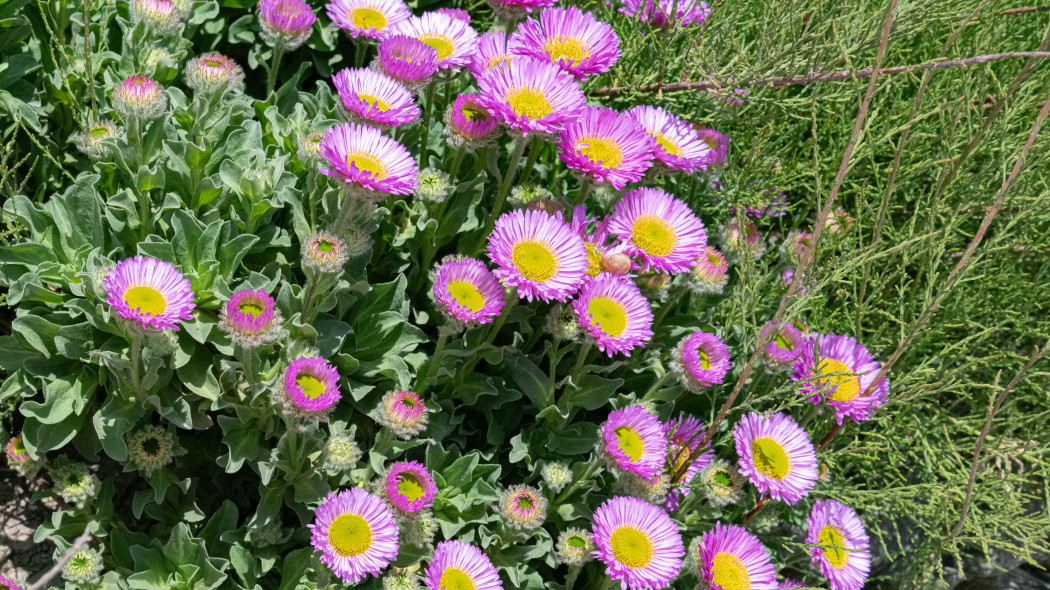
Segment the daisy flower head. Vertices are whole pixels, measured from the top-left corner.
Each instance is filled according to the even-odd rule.
[[[764,351],[764,357],[781,368],[788,368],[793,362],[807,348],[811,348],[810,343],[792,323],[787,321],[783,322],[778,326],[771,321],[764,326],[760,337],[769,339]]]
[[[471,56],[471,61],[468,66],[471,72],[477,77],[490,69],[503,66],[511,62],[527,59],[520,54],[516,50],[520,48],[520,39],[513,35],[509,36],[504,29],[495,29],[480,35],[477,51]]]
[[[701,487],[708,502],[714,506],[719,507],[737,503],[743,496],[745,481],[736,468],[725,461],[718,459],[713,459],[709,465],[699,473]]]
[[[509,527],[516,530],[529,531],[542,525],[546,517],[547,503],[540,491],[534,487],[520,484],[509,487],[498,495],[498,508],[504,522]]]
[[[802,353],[795,359],[791,379],[798,382],[799,393],[809,396],[810,401],[818,404],[823,400],[834,408],[836,420],[840,425],[846,417],[858,423],[869,419],[874,411],[886,403],[889,392],[889,381],[884,378],[875,383],[882,366],[862,344],[850,336],[831,334],[822,334],[816,337],[815,352],[812,346],[802,346]]]
[[[664,504],[665,509],[672,513],[678,506],[681,499],[689,495],[691,489],[690,485],[702,470],[709,466],[714,457],[714,452],[710,450],[701,454],[700,446],[704,438],[704,424],[693,416],[682,413],[679,417],[663,424],[668,443],[668,451],[666,461],[671,472],[675,473],[694,455],[698,455],[679,481],[679,485],[669,491],[667,500]],[[711,447],[709,442],[706,447]]]
[[[0,576],[0,590],[23,590],[22,586],[18,584],[14,581],[1,575]]]
[[[606,572],[612,580],[621,582],[622,587],[634,589],[667,588],[672,580],[678,576],[685,553],[681,536],[675,524],[663,509],[638,498],[626,497],[613,497],[598,507],[593,517],[592,538],[596,548],[592,554],[606,565]]]
[[[331,78],[341,100],[342,112],[349,122],[375,126],[382,129],[415,123],[420,120],[421,110],[408,89],[400,83],[379,71],[366,68],[343,68]]]
[[[32,459],[27,450],[24,443],[24,439],[22,433],[12,437],[5,446],[5,451],[10,465],[19,465],[29,463]]]
[[[377,576],[397,558],[399,548],[398,537],[398,528],[393,511],[381,498],[360,488],[353,488],[337,492],[330,492],[316,509],[314,522],[308,526],[311,531],[311,543],[315,551],[321,553],[320,561],[329,567],[345,584],[357,584],[370,575]]]
[[[495,13],[501,17],[515,21],[519,20],[527,14],[532,13],[534,9],[541,9],[553,6],[557,0],[488,0],[488,4],[492,7]]]
[[[555,558],[558,563],[574,567],[581,566],[592,559],[595,546],[587,530],[580,528],[573,527],[560,532],[555,547],[556,553]]]
[[[244,73],[242,68],[227,56],[214,52],[201,55],[190,60],[186,67],[186,82],[195,92],[210,95],[214,93],[222,95],[228,92],[243,92],[244,86]]]
[[[451,185],[449,175],[440,169],[432,167],[428,167],[420,171],[417,176],[418,180],[418,185],[415,195],[417,199],[431,203],[443,203],[454,187]]]
[[[724,255],[718,250],[712,246],[705,246],[704,251],[697,257],[695,266],[691,269],[687,282],[688,286],[695,292],[699,294],[721,294],[728,280],[727,272],[728,264]]]
[[[467,66],[471,61],[471,57],[478,48],[478,35],[469,25],[458,19],[438,12],[429,12],[417,17],[413,16],[393,26],[392,33],[412,37],[436,49],[438,67],[442,70],[457,69]]]
[[[811,514],[807,519],[808,535],[806,539],[813,562],[817,563],[821,572],[829,582],[831,590],[859,590],[864,586],[870,571],[871,554],[869,548],[869,539],[862,521],[853,509],[835,500],[817,500],[814,505]]]
[[[610,357],[620,352],[629,357],[633,348],[642,347],[653,337],[652,327],[653,315],[649,303],[633,281],[624,277],[604,273],[595,277],[588,277],[583,284],[578,297],[572,301],[580,325],[597,343],[599,349]]]
[[[295,359],[289,365],[284,375],[277,400],[286,412],[313,420],[324,420],[342,396],[338,382],[339,376],[336,368],[319,356],[308,356]]]
[[[287,50],[293,50],[298,47],[310,37],[316,18],[309,4],[300,0],[260,0],[258,4],[259,10],[259,20],[263,38],[266,43],[274,47],[281,45]]]
[[[517,287],[519,295],[531,302],[535,297],[547,302],[554,300],[564,301],[576,293],[584,277],[587,264],[587,253],[583,242],[562,218],[540,211],[516,209],[503,214],[496,221],[488,240],[487,252],[498,268],[492,272],[508,287]]]
[[[675,274],[687,271],[695,265],[707,244],[707,236],[702,222],[685,203],[660,189],[644,187],[628,191],[617,204],[610,220],[609,231],[630,245],[628,254],[641,259],[646,270]]]
[[[162,86],[155,80],[147,76],[130,76],[121,81],[114,87],[112,97],[113,108],[126,120],[136,119],[146,121],[156,119],[167,109],[167,97]]]
[[[627,111],[655,141],[654,152],[655,161],[654,166],[655,171],[665,173],[681,172],[688,173],[706,169],[711,147],[700,138],[698,131],[677,116],[659,107],[639,105]]]
[[[437,265],[433,278],[433,294],[438,307],[448,321],[470,327],[492,322],[500,313],[505,304],[503,300],[505,290],[497,278],[481,260],[463,256],[450,256]]]
[[[147,479],[156,471],[170,464],[176,456],[182,455],[186,452],[178,443],[177,437],[172,430],[152,425],[126,435],[125,439],[128,449],[128,467],[141,471]]]
[[[573,481],[573,473],[567,464],[560,462],[552,462],[544,465],[541,471],[541,476],[544,482],[552,492],[556,493],[560,492]]]
[[[326,231],[321,231],[310,234],[303,242],[301,250],[303,266],[322,273],[331,273],[340,271],[349,258],[349,252],[346,243],[336,236]]]
[[[725,376],[731,368],[731,355],[725,343],[715,334],[698,331],[694,331],[679,342],[672,353],[671,363],[683,386],[695,393],[699,393],[706,387],[722,384]]]
[[[233,341],[244,348],[252,348],[275,343],[288,333],[281,328],[283,321],[280,311],[276,309],[274,299],[262,290],[243,289],[235,292],[226,304],[220,308],[219,328],[228,333]]]
[[[440,8],[435,11],[441,14],[444,14],[453,18],[461,21],[468,25],[471,23],[471,18],[469,13],[461,9],[453,8]]]
[[[499,120],[491,116],[485,108],[478,106],[479,95],[471,93],[461,93],[448,108],[445,115],[446,126],[444,132],[451,147],[456,148],[463,148],[471,152],[492,142],[498,135]]]
[[[609,24],[598,20],[589,12],[584,12],[573,6],[547,8],[541,11],[538,19],[530,18],[519,24],[517,31],[513,36],[517,40],[513,52],[542,61],[549,61],[581,80],[593,75],[607,72],[616,62],[620,54],[618,37]]]
[[[54,485],[54,490],[62,499],[78,508],[83,508],[87,500],[95,496],[98,486],[98,480],[94,474],[90,473],[87,466],[81,463],[68,461],[61,461],[50,468],[50,475]]]
[[[722,240],[728,251],[737,256],[749,256],[757,260],[765,251],[766,247],[761,235],[755,224],[749,221],[730,218],[722,228]]]
[[[774,499],[793,504],[808,494],[818,478],[818,465],[814,447],[806,431],[789,416],[779,412],[767,417],[754,411],[742,417],[734,427],[733,432],[740,470],[758,489]]]
[[[489,111],[491,115],[500,120],[516,134],[523,136],[538,134],[544,135],[557,133],[567,124],[578,117],[578,111],[585,106],[585,96],[574,78],[551,63],[528,59],[510,61],[505,65],[487,70],[478,77],[479,97],[478,104]]]
[[[112,155],[115,151],[113,146],[103,143],[104,140],[118,137],[119,130],[115,124],[108,120],[100,120],[86,128],[81,132],[72,137],[79,151],[88,156],[90,160],[95,161]]]
[[[63,567],[61,571],[63,579],[72,583],[87,585],[97,584],[101,578],[101,573],[104,569],[103,556],[101,550],[90,547],[86,547],[74,553]]]
[[[391,35],[379,43],[376,60],[372,64],[373,68],[378,70],[405,86],[413,94],[426,87],[432,77],[438,70],[438,51],[422,41],[406,35]]]
[[[428,422],[429,413],[420,397],[412,392],[402,391],[391,391],[384,395],[379,406],[372,414],[373,419],[390,430],[400,438],[404,440],[408,440],[417,435],[425,429]]]
[[[757,538],[742,527],[716,522],[715,527],[706,532],[692,545],[691,550],[699,568],[700,577],[713,588],[724,590],[778,590],[775,568],[768,551]]]
[[[699,139],[708,145],[709,149],[706,155],[702,158],[702,164],[708,169],[718,168],[727,164],[728,160],[728,152],[729,138],[716,130],[708,128],[698,128],[697,132]]]
[[[171,35],[177,32],[181,26],[182,15],[175,3],[170,0],[133,0],[128,4],[133,27],[143,23],[146,29],[162,37]]]
[[[600,427],[599,451],[611,469],[618,469],[645,478],[651,478],[658,474],[663,466],[668,448],[668,442],[662,425],[656,417],[641,405],[631,405],[610,413],[607,419]]]
[[[450,540],[439,543],[435,548],[433,557],[426,569],[424,582],[428,590],[502,590],[502,585],[497,570],[487,556],[475,546],[458,540]]]
[[[345,183],[355,196],[372,201],[382,200],[390,194],[403,195],[412,193],[417,187],[417,164],[415,159],[404,146],[378,129],[370,126],[351,123],[343,123],[329,129],[322,140],[320,152],[328,167],[320,169],[322,173]]]
[[[192,319],[191,313],[194,309],[194,297],[190,282],[172,264],[153,258],[139,255],[122,261],[107,274],[103,284],[107,294],[107,301],[112,307],[115,314],[146,330],[179,329],[180,322]]]
[[[710,12],[709,4],[702,0],[623,0],[623,6],[618,10],[622,13],[657,27],[678,26],[687,26],[704,22],[707,18]]]
[[[346,31],[350,37],[382,40],[390,36],[392,27],[412,16],[411,12],[403,0],[333,0],[326,5],[327,16],[334,22],[332,26],[340,28]]]
[[[403,513],[415,513],[430,506],[437,491],[434,479],[424,465],[415,461],[393,463],[384,476],[386,500]]]
[[[779,585],[779,590],[788,590],[796,588],[803,588],[807,586],[807,585],[797,580],[790,578],[785,578]]]
[[[570,168],[578,171],[583,178],[600,183],[607,182],[619,191],[628,183],[640,180],[652,162],[654,141],[632,118],[613,109],[602,107],[583,107],[578,119],[569,123],[559,133],[559,157]]]

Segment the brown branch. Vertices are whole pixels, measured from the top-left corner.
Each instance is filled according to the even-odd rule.
[[[74,541],[72,545],[61,555],[54,565],[47,571],[34,583],[28,586],[26,590],[42,590],[47,587],[50,581],[57,576],[70,559],[88,543],[92,540],[93,536],[89,530],[85,529]]]
[[[977,232],[964,253],[945,281],[944,287],[891,356],[884,364],[863,395],[868,395],[874,387],[886,377],[894,364],[908,348],[922,327],[928,322],[952,289],[971,259],[996,215],[1001,208],[1007,191],[1023,166],[1024,161],[1032,147],[1039,130],[1050,109],[1050,101],[1046,101],[1038,115],[1025,145],[1010,174],[1005,180],[993,205],[983,220]]]
[[[788,306],[799,288],[805,281],[805,272],[815,258],[816,249],[824,227],[831,212],[837,195],[844,181],[852,155],[859,138],[875,88],[876,77],[881,73],[879,69],[885,56],[889,36],[893,21],[893,13],[899,0],[890,0],[886,15],[874,70],[859,109],[851,136],[844,151],[838,172],[823,208],[818,217],[809,246],[803,254],[797,269],[797,279],[793,281],[780,302],[773,320],[774,325],[778,325],[782,321]],[[772,331],[760,335],[752,355],[744,367],[734,388],[705,433],[703,441],[674,474],[671,480],[675,482],[680,481],[694,461],[701,456],[702,451],[711,440],[720,423],[728,413],[747,380],[766,345],[772,337]]]
[[[752,82],[731,82],[714,80],[672,83],[660,85],[652,84],[633,87],[605,87],[592,90],[588,94],[595,97],[620,95],[632,91],[650,93],[658,91],[671,92],[694,90],[700,91],[723,90],[730,87],[753,88],[769,86],[777,89],[793,85],[808,85],[812,83],[861,79],[872,77],[875,68],[865,68],[860,70],[840,70],[832,72],[813,72],[806,74],[760,79]],[[1050,57],[1050,52],[1040,50],[997,53],[964,58],[892,67],[879,70],[879,75],[892,75],[907,72],[966,67],[1004,59],[1021,58],[1043,58]]]
[[[983,427],[977,439],[967,485],[966,493],[959,520],[948,538],[954,538],[961,532],[971,504],[976,475],[978,469],[981,450],[995,416],[1008,395],[1033,365],[1041,359],[1050,349],[1050,340],[1044,347],[1032,356],[1007,386],[997,397],[989,412]]]
[[[1021,7],[1005,10],[998,13],[1001,15],[1012,15],[1035,12],[1046,11],[1050,11],[1050,6],[1031,6],[1027,7]]]

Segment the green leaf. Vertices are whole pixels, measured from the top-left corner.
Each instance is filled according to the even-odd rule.
[[[572,390],[571,386],[568,391],[559,403],[565,402],[571,406],[581,408],[585,410],[595,410],[604,406],[615,394],[619,387],[623,385],[624,380],[619,378],[613,379],[608,379],[592,374],[587,374],[580,379],[579,390]]]

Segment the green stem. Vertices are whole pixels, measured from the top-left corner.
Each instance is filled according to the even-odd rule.
[[[465,155],[465,148],[459,147],[456,152],[449,173],[449,181],[453,191],[454,191],[458,172]],[[451,194],[445,198],[447,199],[451,197]]]
[[[440,365],[444,352],[446,344],[452,331],[446,326],[442,326],[439,330],[439,338],[433,355],[432,355],[426,376],[421,384],[417,388],[416,394],[421,396],[429,387],[431,382],[435,376]]]
[[[668,371],[663,374],[647,391],[641,401],[648,401],[669,378],[672,372]]]
[[[575,203],[577,205],[584,204],[586,197],[589,193],[591,188],[592,183],[589,178],[584,178],[576,198]]]
[[[569,566],[569,570],[566,576],[565,581],[565,590],[572,590],[576,580],[582,570],[582,565],[573,565]]]
[[[485,341],[486,344],[492,344],[496,338],[502,326],[505,322],[512,308],[517,304],[519,299],[516,290],[512,290],[510,294],[510,301],[505,304],[500,314],[493,323],[489,330],[488,334]]]
[[[574,492],[578,489],[594,475],[599,468],[598,460],[592,456],[587,470],[580,478],[575,481],[562,493],[556,498],[552,502],[548,509],[548,513],[553,513],[553,509],[560,505]]]
[[[529,149],[529,153],[523,170],[520,179],[520,184],[526,184],[528,182],[542,146],[542,141],[539,136],[535,136],[532,141]]]
[[[556,371],[558,356],[557,356],[560,340],[558,339],[554,339],[552,346],[550,357],[549,379],[548,400],[548,406],[553,406],[555,403],[555,393]],[[525,350],[527,353],[527,347]]]
[[[300,318],[303,323],[308,323],[310,317],[309,313],[312,305],[312,300],[321,272],[314,270],[305,296],[303,300],[303,306]]]
[[[254,381],[253,360],[253,349],[250,347],[242,346],[242,360],[246,383],[248,387],[249,399],[253,398],[253,385]]]
[[[579,355],[572,374],[572,384],[577,387],[587,358],[593,345],[593,341],[591,339],[587,339],[584,343]]]
[[[316,226],[317,184],[317,180],[316,176],[317,172],[316,166],[312,165],[308,174],[307,193],[307,197],[309,201],[310,211],[310,216],[311,232],[316,231],[317,224]]]
[[[143,344],[143,335],[137,329],[133,328],[131,352],[131,378],[134,391],[137,399],[142,399],[141,383],[139,374],[141,361],[141,352]]]
[[[279,43],[274,47],[272,63],[268,73],[268,78],[266,98],[268,100],[271,94],[273,93],[275,86],[277,74],[284,51],[284,47],[283,43]]]
[[[426,90],[425,109],[420,149],[419,168],[421,170],[425,168],[427,164],[427,156],[429,132],[433,110],[433,106],[436,86],[433,84],[429,84]]]
[[[523,137],[515,140],[515,146],[511,155],[507,170],[498,191],[497,198],[488,220],[485,230],[481,234],[481,240],[475,248],[475,254],[480,250],[485,241],[486,237],[492,233],[495,223],[501,212],[515,175],[518,166],[526,146],[526,141]]]
[[[681,297],[688,289],[686,286],[680,286],[673,289],[668,298],[658,311],[654,318],[652,325],[654,327],[658,326],[665,317],[671,308],[675,307]]]
[[[813,404],[806,413],[803,418],[799,423],[800,427],[805,428],[812,420],[816,415],[820,407],[819,405]]]
[[[354,46],[355,49],[354,54],[354,60],[355,68],[361,68],[363,65],[368,46],[367,42],[361,41],[355,39]]]
[[[345,190],[340,201],[340,209],[336,221],[331,227],[332,232],[341,237],[343,233],[345,224],[353,207],[353,200],[355,197],[350,196]]]

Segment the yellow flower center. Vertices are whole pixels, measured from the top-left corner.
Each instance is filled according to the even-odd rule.
[[[711,265],[717,267],[721,265],[721,261],[719,257],[712,252],[708,252],[707,255],[708,260]]]
[[[655,137],[657,144],[667,153],[676,156],[680,156],[684,153],[680,148],[663,133],[659,131],[651,130],[646,131]]]
[[[388,176],[388,171],[387,167],[381,159],[374,155],[365,152],[357,151],[350,151],[347,156],[347,163],[348,167],[355,167],[359,170],[366,173],[375,180],[382,180]]]
[[[337,517],[330,525],[328,531],[329,542],[338,554],[345,557],[352,557],[365,552],[371,547],[373,532],[369,524],[362,516],[355,514],[344,514]]]
[[[824,556],[832,567],[838,569],[842,569],[847,565],[849,557],[846,547],[844,536],[840,528],[830,524],[824,526],[820,531],[818,537],[818,542],[821,546],[824,552]]]
[[[522,495],[518,497],[517,504],[518,508],[525,509],[531,509],[534,505],[533,501],[528,495]]]
[[[510,55],[506,54],[496,54],[488,59],[486,66],[486,70],[500,65],[509,64],[513,58],[515,60],[515,56]]]
[[[861,392],[861,387],[859,379],[848,366],[838,360],[825,358],[820,361],[817,369],[820,388],[834,389],[828,399],[840,402],[849,402],[857,398]],[[832,375],[835,373],[849,373],[844,375]]]
[[[404,472],[399,475],[397,487],[398,493],[411,501],[415,501],[424,495],[424,487],[418,478],[414,475],[408,472]]]
[[[472,122],[476,120],[483,121],[488,119],[488,113],[475,106],[464,106],[461,112],[465,120],[469,122]]]
[[[700,365],[703,370],[710,370],[710,362],[709,355],[701,347],[697,353]]]
[[[579,536],[572,536],[567,539],[566,543],[571,547],[576,548],[582,548],[586,547],[586,543],[585,539]]]
[[[126,290],[124,294],[124,299],[131,309],[136,309],[141,312],[153,316],[163,313],[167,307],[167,303],[163,294],[155,288],[144,285],[137,285]]]
[[[385,15],[377,9],[370,7],[356,7],[351,9],[350,14],[350,19],[354,26],[358,28],[373,28],[379,30],[387,27],[387,19]]]
[[[437,585],[440,590],[476,590],[477,588],[471,576],[459,568],[454,566],[450,566],[443,571]]]
[[[676,471],[684,465],[690,454],[686,447],[677,443],[671,443],[669,448],[674,466]]]
[[[587,310],[591,318],[591,325],[600,329],[608,335],[615,337],[623,333],[628,323],[627,311],[621,303],[613,299],[602,297],[596,297],[589,302]]]
[[[584,155],[593,163],[598,164],[604,169],[611,169],[619,167],[622,162],[623,156],[620,146],[611,138],[599,138],[591,136],[585,136],[579,140],[575,146],[578,152]]]
[[[322,395],[325,391],[325,386],[323,382],[315,376],[304,373],[300,373],[296,378],[295,382],[304,397],[311,400],[315,399]]]
[[[670,255],[674,250],[678,240],[675,230],[667,221],[655,215],[649,214],[641,214],[635,221],[632,227],[632,240],[635,244],[649,255],[661,257]]]
[[[640,460],[644,454],[645,446],[643,439],[631,426],[622,426],[615,429],[613,433],[617,440],[619,449],[627,455],[632,463]]]
[[[648,536],[643,532],[631,526],[623,526],[616,529],[610,537],[610,541],[615,559],[631,568],[639,568],[646,567],[653,558],[653,546]]]
[[[588,267],[585,272],[590,276],[597,276],[602,272],[603,268],[602,262],[604,256],[598,246],[590,242],[585,241],[584,244],[587,252],[588,262]]]
[[[428,33],[418,37],[418,39],[435,49],[438,55],[438,60],[445,60],[453,54],[455,47],[452,41],[449,37],[443,35],[432,33]]]
[[[581,40],[577,38],[563,35],[558,35],[548,39],[543,48],[550,56],[553,63],[558,63],[562,58],[575,63],[579,63],[585,58],[590,55],[589,47]]]
[[[752,443],[752,451],[753,459],[756,469],[765,476],[780,480],[784,478],[791,470],[791,461],[784,447],[774,439],[766,437],[758,437]]]
[[[242,301],[237,307],[237,311],[255,318],[259,317],[264,312],[264,307],[256,302],[250,301]]]
[[[785,350],[792,351],[794,348],[788,339],[779,333],[774,336],[773,340],[777,347]]]
[[[391,105],[377,97],[360,93],[356,93],[359,99],[369,104],[369,110],[375,109],[384,112],[390,109]]]
[[[476,313],[485,305],[485,297],[475,285],[467,281],[451,281],[447,288],[454,301],[465,308],[472,313]]]
[[[712,582],[725,590],[750,590],[750,580],[747,570],[742,561],[737,555],[727,552],[718,552],[713,559],[712,570]]]
[[[517,117],[524,116],[530,120],[536,120],[547,116],[553,112],[553,107],[539,88],[520,87],[512,90],[507,94],[506,101],[514,112]]]
[[[527,279],[534,282],[544,282],[555,276],[558,270],[558,258],[547,243],[539,241],[522,241],[514,246],[512,252],[512,261],[516,269]]]

